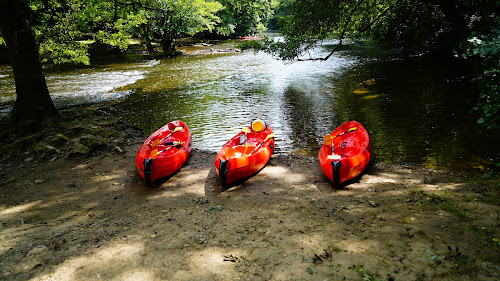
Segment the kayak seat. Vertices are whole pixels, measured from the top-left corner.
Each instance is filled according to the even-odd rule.
[[[225,157],[226,159],[237,158],[241,157],[245,151],[245,145],[236,145],[238,146],[234,146],[232,149],[228,149],[225,153]],[[249,143],[249,145],[246,149],[246,154],[248,155],[254,148],[255,150],[256,145],[254,143],[253,145]]]
[[[239,145],[242,145],[246,143],[247,139],[247,137],[243,134],[241,135],[240,136]]]
[[[348,146],[344,148],[344,155],[348,157],[349,156],[357,155],[359,152],[360,151],[359,148],[351,146]]]
[[[344,150],[340,147],[334,147],[334,151],[333,149],[334,154],[340,155],[344,153]]]
[[[165,144],[167,143],[175,142],[174,143],[182,142],[178,139],[174,139],[168,138],[168,139],[161,142],[158,146],[170,146],[170,144],[168,145]]]

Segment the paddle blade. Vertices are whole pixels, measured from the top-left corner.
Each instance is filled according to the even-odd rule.
[[[267,140],[274,137],[276,135],[273,133],[271,134],[270,134],[266,136],[266,140]]]
[[[157,145],[161,143],[162,140],[158,139],[159,140],[155,140],[152,144],[152,147],[156,147]]]
[[[155,157],[159,154],[160,154],[158,151],[158,149],[154,149],[151,153],[150,155],[150,159]]]
[[[247,127],[245,127],[243,128],[242,129],[243,132],[248,134],[249,133],[252,131]]]
[[[326,135],[325,137],[324,135],[324,144],[327,145],[331,145],[332,143],[332,141],[334,137],[330,135]]]
[[[179,127],[175,127],[174,130],[170,131],[172,132],[163,138],[164,139],[159,140],[155,140],[152,144],[152,148],[156,147],[158,145],[164,140],[170,136],[175,132],[176,132],[180,131],[184,129],[184,127],[178,126]]]
[[[357,127],[353,127],[351,128],[350,128],[346,131],[341,133],[334,136],[333,136],[330,134],[325,136],[324,139],[324,144],[326,145],[330,145],[332,144],[332,140],[337,137],[347,133],[352,132],[357,130]]]

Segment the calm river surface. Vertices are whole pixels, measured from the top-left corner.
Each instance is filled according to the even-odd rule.
[[[358,45],[337,53],[327,61],[284,63],[266,54],[249,52],[235,53],[221,53],[212,50],[232,48],[235,42],[228,42],[213,46],[201,46],[180,48],[189,54],[170,59],[151,60],[139,55],[129,55],[118,60],[102,61],[89,67],[74,69],[46,67],[46,77],[53,100],[58,107],[89,102],[111,102],[116,115],[144,129],[148,135],[171,120],[183,119],[193,133],[194,147],[216,151],[233,135],[256,118],[264,119],[276,133],[277,152],[289,152],[316,156],[324,135],[328,134],[346,120],[358,120],[371,132],[376,162],[408,162],[422,164],[428,167],[459,171],[479,171],[500,161],[497,136],[489,136],[478,128],[469,115],[475,100],[467,71],[460,62],[424,56],[398,60],[398,52],[377,50],[373,47]],[[10,67],[0,65],[0,111],[5,115],[15,96],[14,84]],[[328,53],[328,45],[311,53],[312,57]]]

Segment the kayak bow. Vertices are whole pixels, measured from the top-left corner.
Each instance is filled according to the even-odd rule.
[[[182,121],[177,120],[169,123],[159,129],[148,137],[139,149],[136,156],[136,165],[141,177],[145,180],[148,185],[162,178],[168,177],[173,174],[181,168],[191,153],[192,147],[192,137],[186,124]]]
[[[216,156],[214,163],[220,181],[223,188],[227,188],[232,184],[236,182],[247,178],[257,173],[266,165],[274,151],[274,135],[271,128],[267,125],[259,132],[251,131],[252,126],[246,128],[232,138],[224,145]]]
[[[371,142],[369,135],[365,128],[358,121],[348,121],[340,126],[330,134],[325,136],[323,145],[321,147],[318,155],[320,167],[327,178],[334,183],[335,188],[340,188],[343,183],[356,177],[362,173],[370,161],[372,149]]]

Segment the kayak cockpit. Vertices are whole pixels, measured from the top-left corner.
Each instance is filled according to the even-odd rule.
[[[250,142],[248,146],[244,145],[237,145],[232,147],[231,149],[227,149],[224,153],[225,159],[239,158],[241,157],[248,156],[257,146],[257,144],[252,144]]]

